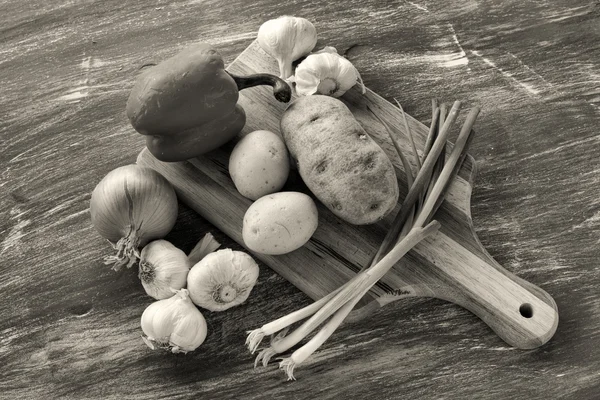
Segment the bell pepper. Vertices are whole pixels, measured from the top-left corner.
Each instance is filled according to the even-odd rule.
[[[141,74],[136,81],[130,93],[126,107],[127,116],[136,131],[146,136],[146,146],[157,159],[167,162],[182,161],[196,157],[223,145],[235,137],[245,125],[246,117],[244,110],[237,102],[239,97],[239,90],[259,85],[269,85],[273,87],[273,93],[276,99],[282,102],[289,102],[291,95],[291,89],[285,81],[271,74],[257,74],[243,77],[234,75],[224,69],[224,62],[221,56],[210,44],[198,43],[185,49]]]

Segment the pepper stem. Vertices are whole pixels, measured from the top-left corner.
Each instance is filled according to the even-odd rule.
[[[263,73],[244,76],[239,76],[227,71],[227,72],[235,81],[239,90],[261,85],[268,85],[273,87],[273,94],[276,99],[281,102],[289,102],[291,99],[292,91],[290,86],[283,80],[275,75]]]

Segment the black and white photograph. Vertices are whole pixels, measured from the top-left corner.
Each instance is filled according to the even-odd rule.
[[[403,400],[600,400],[600,0],[334,0],[330,1],[216,0],[0,0],[0,281],[0,399],[13,400]]]

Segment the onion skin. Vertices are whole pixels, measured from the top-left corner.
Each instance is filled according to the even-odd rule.
[[[106,259],[107,264],[114,264],[113,269],[118,270],[126,264],[129,269],[139,257],[139,249],[150,241],[162,238],[168,234],[174,226],[177,216],[178,206],[176,194],[171,184],[162,175],[151,169],[133,164],[119,167],[108,173],[97,185],[91,195],[90,210],[92,224],[101,236],[110,241],[117,252],[116,256],[111,256]]]

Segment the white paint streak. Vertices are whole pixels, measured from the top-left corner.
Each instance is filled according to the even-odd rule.
[[[448,23],[449,27],[452,33],[453,42],[455,43],[459,50],[461,55],[461,59],[459,60],[465,60],[464,64],[457,64],[460,65],[468,65],[468,58],[461,44],[458,39],[456,32],[452,24]],[[468,70],[471,71],[470,67],[466,66]]]
[[[45,142],[33,147],[32,147],[25,151],[19,154],[9,161],[9,162],[13,163],[13,162],[26,160],[34,158],[38,159],[49,154],[56,154],[56,150],[55,149],[51,149],[44,151],[35,153],[37,152],[33,151],[41,147],[45,147]],[[29,153],[33,153],[27,157],[22,157],[27,154]]]
[[[20,220],[20,217],[26,213],[26,211],[21,211],[21,210],[17,205],[10,210],[10,215],[14,218]]]
[[[74,90],[76,91],[70,91],[69,93],[58,98],[60,100],[69,101],[74,100],[78,100],[84,98],[88,96],[88,94],[87,90],[82,90],[84,91],[78,90]]]
[[[346,339],[350,341],[350,340],[354,340],[363,336],[368,336],[377,337],[377,332],[382,331],[383,331],[383,328],[379,328],[360,333],[347,336]]]
[[[252,31],[234,35],[217,37],[210,40],[211,44],[215,44],[235,42],[245,40],[253,40],[255,39],[257,35],[257,31]]]
[[[80,64],[80,68],[84,70],[85,74],[84,79],[78,81],[77,86],[67,91],[67,93],[59,97],[58,100],[73,103],[77,103],[82,99],[88,97],[91,93],[93,89],[123,85],[120,83],[116,83],[97,85],[90,85],[90,74],[92,69],[99,68],[113,63],[89,56],[84,58]]]
[[[0,282],[0,289],[4,290],[10,286],[21,287],[25,286],[26,282],[25,284],[23,277],[20,275],[14,275],[11,273],[10,277]]]
[[[22,216],[27,212],[21,210],[19,206],[14,206],[10,211],[11,220],[12,219],[16,220],[16,222],[10,230],[7,235],[2,242],[2,247],[0,251],[0,255],[4,254],[7,250],[14,247],[18,248],[20,244],[20,240],[27,234],[23,230],[32,223],[30,219],[22,219]]]
[[[73,213],[65,217],[60,219],[53,223],[45,226],[40,230],[37,232],[41,233],[46,231],[50,229],[54,229],[57,226],[65,223],[82,215],[87,214],[89,213],[89,209],[87,207],[86,209],[79,211]],[[81,233],[82,229],[77,232],[77,233],[77,234]],[[87,227],[91,227],[91,225]]]
[[[489,59],[481,55],[482,54],[474,49],[471,53],[482,59],[481,60],[485,63],[494,69],[499,72],[504,76],[524,89],[529,93],[535,96],[539,96],[540,90],[534,86],[528,83],[519,80],[511,73],[499,67],[493,62]]]
[[[543,157],[549,154],[556,153],[568,148],[576,146],[580,146],[585,145],[591,142],[600,142],[600,136],[596,135],[598,136],[594,136],[574,141],[565,144],[542,152],[535,153],[527,157],[522,158],[521,161],[522,161],[534,158]]]
[[[407,3],[416,8],[422,11],[429,13],[429,10],[424,6],[422,6],[418,4],[408,1],[407,2]]]
[[[553,14],[543,16],[540,20],[541,22],[534,24],[521,24],[515,27],[514,21],[504,24],[500,24],[496,25],[495,30],[498,32],[502,32],[503,35],[509,35],[529,30],[536,29],[543,26],[570,18],[582,16],[588,14],[593,9],[594,5],[586,5],[569,9]],[[482,41],[492,40],[497,37],[496,34],[479,38]],[[575,14],[572,12],[586,7],[586,11]]]
[[[400,65],[430,64],[436,64],[442,67],[449,68],[463,65],[467,65],[469,61],[467,57],[463,57],[461,53],[453,53],[451,54],[432,54],[416,56],[408,56],[389,61],[387,65],[392,65],[396,64]]]
[[[3,330],[0,335],[1,339],[0,340],[0,348],[3,348],[7,346],[13,341],[23,336],[24,332],[23,331],[19,331],[14,327],[10,327],[8,328]]]
[[[88,58],[84,58],[81,64],[81,68],[85,70],[89,70],[89,69],[102,67],[113,63],[110,61],[105,61],[97,58],[93,58],[90,56],[86,57]]]
[[[20,240],[27,234],[22,230],[31,224],[31,220],[25,219],[24,220],[18,221],[11,229],[7,236],[2,243],[2,249],[0,252],[0,254],[4,254],[7,250],[13,247],[18,247]]]
[[[83,98],[88,97],[91,93],[93,89],[109,87],[116,86],[122,86],[122,83],[111,83],[113,84],[89,85],[85,85],[76,87],[71,89],[64,95],[59,97],[58,100],[68,101],[77,100],[76,102]],[[127,89],[121,89],[117,90],[102,91],[102,95],[103,94],[114,92],[118,92]],[[84,81],[79,83],[85,83]]]
[[[581,16],[588,14],[590,6],[589,3],[585,5],[568,9],[565,10],[552,15],[547,15],[546,17],[549,22],[557,22],[565,20],[571,18]],[[576,13],[574,12],[582,9],[587,9],[583,12]]]
[[[395,15],[397,11],[393,9],[391,10],[386,10],[372,11],[368,11],[368,16],[372,18],[384,18],[390,16]]]
[[[446,37],[438,40],[436,46],[446,50],[448,46],[452,47],[451,52],[446,51],[442,53],[430,53],[422,55],[410,56],[405,56],[395,60],[391,59],[388,63],[389,64],[407,65],[432,64],[445,68],[452,68],[462,66],[467,66],[467,70],[471,71],[468,66],[469,62],[467,55],[462,46],[452,25],[448,24],[451,34],[451,41]]]
[[[13,60],[18,57],[22,57],[42,47],[48,47],[57,42],[65,40],[72,33],[73,29],[72,27],[60,27],[47,32],[41,32],[37,35],[17,42],[8,46],[4,49],[0,49],[0,65]]]
[[[110,135],[101,137],[100,139],[103,140],[109,139],[118,136],[122,136],[130,133],[130,128],[131,127],[127,126],[124,128],[120,129],[116,132]]]
[[[441,55],[423,56],[422,58],[427,60],[427,59],[431,62],[437,62],[442,66],[447,68],[452,67],[463,65],[467,65],[469,61],[467,57],[463,55],[464,51],[463,54],[459,53],[455,53],[447,55]]]
[[[86,69],[90,69],[91,62],[92,58],[90,55],[89,57],[84,59],[81,64],[81,68]]]
[[[592,228],[599,225],[600,223],[600,211],[597,211],[594,215],[586,219],[580,223],[576,225],[573,226],[573,229]]]
[[[76,196],[66,201],[65,201],[49,210],[44,213],[45,216],[50,216],[68,208],[69,207],[73,204],[78,202],[84,199],[89,195],[87,194],[81,194],[83,195]]]
[[[510,52],[508,52],[509,55],[518,61],[519,64],[525,69],[532,74],[549,87],[553,87],[554,86],[550,83],[538,73],[520,60],[517,56]]]

